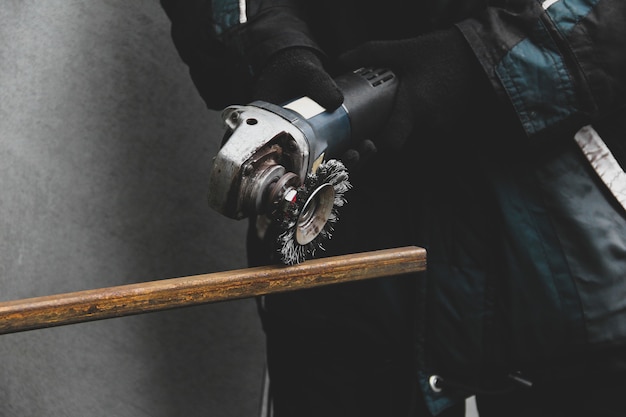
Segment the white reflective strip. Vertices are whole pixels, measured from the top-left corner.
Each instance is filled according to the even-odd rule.
[[[316,102],[308,97],[306,96],[295,100],[283,106],[284,107],[292,110],[302,115],[305,119],[309,119],[325,111],[325,109]]]
[[[542,6],[544,10],[547,9],[555,3],[559,1],[560,0],[545,0],[544,2],[543,0]]]
[[[270,383],[269,374],[266,367],[264,374],[264,379],[262,382],[261,403],[259,413],[259,417],[273,417],[273,412],[269,390]]]
[[[239,0],[239,23],[242,24],[247,22],[246,0]]]
[[[600,178],[605,184],[621,205],[626,209],[626,174],[599,135],[591,126],[585,126],[575,134],[575,139],[581,149]]]

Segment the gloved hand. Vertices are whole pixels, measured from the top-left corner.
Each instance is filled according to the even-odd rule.
[[[271,57],[268,63],[263,69],[258,79],[253,95],[254,100],[261,100],[276,104],[281,104],[295,98],[306,95],[328,110],[333,111],[343,103],[343,95],[332,78],[324,69],[321,61],[314,51],[307,48],[292,47],[278,52]],[[354,172],[376,153],[376,147],[371,140],[363,140],[353,149],[348,149],[340,158],[350,172]]]
[[[343,102],[343,95],[332,78],[327,72],[317,54],[311,49],[303,47],[292,47],[278,51],[272,56],[262,70],[256,82],[253,94],[253,99],[266,101],[278,105],[302,96],[307,96],[329,111],[336,110]]]
[[[477,59],[459,30],[453,28],[408,39],[393,41],[372,41],[345,53],[339,58],[341,65],[350,69],[365,66],[376,66],[389,68],[395,72],[399,79],[398,89],[389,121],[374,142],[381,151],[386,148],[393,150],[401,149],[410,135],[417,129],[442,132],[462,126],[466,123],[478,123],[480,118],[490,117],[488,108],[496,107],[497,103],[496,97]]]
[[[361,167],[365,166],[370,159],[378,152],[377,148],[373,141],[369,139],[359,141],[354,148],[346,150],[340,158],[345,167],[353,174],[357,172]]]

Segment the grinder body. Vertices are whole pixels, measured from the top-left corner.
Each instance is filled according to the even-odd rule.
[[[229,218],[241,219],[253,216],[264,216],[271,221],[281,224],[283,229],[294,229],[282,234],[278,246],[289,246],[286,263],[299,262],[309,250],[301,250],[304,245],[309,245],[320,233],[330,219],[336,220],[335,208],[343,204],[343,190],[349,188],[345,167],[335,159],[352,146],[376,132],[388,118],[398,82],[394,74],[388,69],[362,68],[334,79],[344,96],[343,105],[333,111],[327,111],[308,97],[301,97],[281,105],[277,105],[262,101],[255,101],[247,105],[232,105],[223,111],[222,116],[226,129],[221,148],[214,159],[209,181],[209,206]],[[345,180],[343,185],[338,184],[341,178]],[[326,175],[317,175],[320,170]],[[341,176],[335,171],[343,171]]]
[[[268,200],[281,194],[272,191],[273,186],[286,186],[276,182],[289,172],[298,176],[287,181],[287,188],[297,183],[302,184],[307,174],[315,172],[320,163],[332,158],[336,158],[356,142],[370,135],[383,124],[388,116],[396,90],[397,80],[392,71],[364,68],[342,75],[335,80],[344,95],[344,104],[334,111],[329,112],[307,97],[299,98],[280,106],[257,100],[247,105],[236,105],[226,108],[221,114],[227,129],[220,151],[214,159],[209,181],[209,206],[229,218],[240,219],[259,214],[266,214],[275,202]]]

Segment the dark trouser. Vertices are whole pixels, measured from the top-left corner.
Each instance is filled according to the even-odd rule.
[[[389,293],[388,281],[373,280],[368,282],[269,297],[261,314],[267,337],[267,357],[270,380],[270,389],[275,417],[430,417],[416,383],[414,363],[409,336],[399,330],[405,322],[391,322],[392,314],[380,307],[384,304],[381,294]],[[441,417],[464,417],[464,403],[447,412]],[[398,287],[410,288],[410,278],[391,278]]]
[[[375,417],[401,417],[428,416],[418,391],[414,358],[414,306],[416,277],[411,275],[396,277],[389,277],[266,296],[260,310],[266,336],[268,369],[275,417]],[[394,196],[405,195],[381,187],[383,193],[353,190],[347,194],[348,203],[342,210],[332,238],[318,255],[332,255],[403,246],[411,243],[408,225],[415,208],[393,201]],[[252,227],[248,242],[251,265],[265,263],[270,254],[262,252],[267,246],[259,242]]]
[[[520,389],[509,394],[476,396],[479,417],[626,417],[626,373],[614,376],[608,376],[590,377],[583,380],[570,380],[541,385],[528,389]]]

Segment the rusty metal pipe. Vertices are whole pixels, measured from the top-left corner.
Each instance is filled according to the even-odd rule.
[[[246,298],[273,293],[298,290],[332,284],[423,271],[426,267],[426,253],[424,249],[410,246],[406,247],[368,252],[310,260],[293,266],[274,265],[145,282],[126,285],[0,302],[0,334],[4,334],[158,311],[207,303]]]

